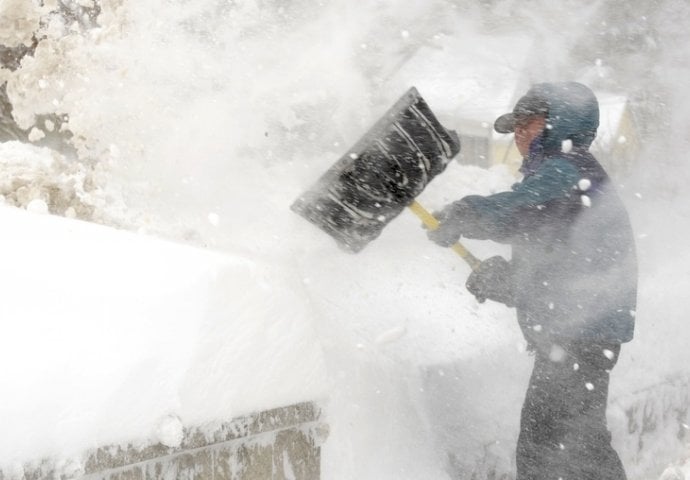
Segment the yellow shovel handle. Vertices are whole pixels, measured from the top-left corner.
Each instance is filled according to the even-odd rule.
[[[440,222],[420,204],[415,200],[408,208],[419,217],[426,227],[432,230],[439,228]],[[475,271],[481,262],[459,242],[457,242],[450,247],[454,251]]]

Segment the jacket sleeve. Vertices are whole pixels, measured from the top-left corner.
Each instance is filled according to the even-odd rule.
[[[551,203],[564,201],[574,193],[573,189],[579,179],[579,173],[572,164],[564,159],[556,157],[546,161],[535,173],[514,186],[512,191],[503,192],[488,196],[471,196],[465,197],[457,202],[462,224],[462,235],[468,238],[484,239],[505,242],[516,236],[528,234],[534,230],[553,221],[553,209],[549,207]]]

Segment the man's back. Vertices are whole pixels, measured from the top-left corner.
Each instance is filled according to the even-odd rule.
[[[529,211],[523,211],[519,233],[508,240],[513,246],[513,262],[516,290],[516,302],[523,330],[530,339],[585,339],[623,343],[632,339],[636,304],[637,272],[633,234],[626,210],[603,168],[589,152],[577,151],[557,154],[558,163],[571,165],[577,172],[577,177],[570,191],[563,195],[536,205]]]

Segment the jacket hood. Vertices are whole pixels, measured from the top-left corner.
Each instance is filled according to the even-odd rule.
[[[594,139],[599,123],[599,105],[594,93],[585,85],[575,82],[564,82],[560,83],[542,83],[534,85],[527,94],[544,100],[547,106],[546,121],[546,128],[542,136],[542,146],[545,153],[561,151],[563,141],[571,140],[574,148],[588,149]]]

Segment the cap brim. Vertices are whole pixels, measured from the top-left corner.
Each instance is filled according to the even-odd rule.
[[[513,133],[515,128],[516,118],[513,113],[506,113],[495,120],[494,124],[494,128],[496,132],[504,134]]]

